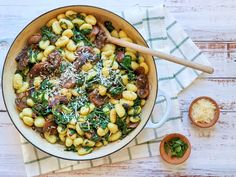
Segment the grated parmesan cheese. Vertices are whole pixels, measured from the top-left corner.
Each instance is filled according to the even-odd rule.
[[[194,122],[199,123],[199,122],[204,123],[210,123],[214,118],[215,113],[216,109],[216,106],[210,101],[206,99],[201,99],[194,103],[192,107],[192,111],[191,115],[194,121]]]

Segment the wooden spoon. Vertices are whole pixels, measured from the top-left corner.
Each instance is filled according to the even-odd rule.
[[[214,69],[211,67],[197,63],[191,62],[191,61],[176,57],[162,52],[156,51],[146,47],[136,44],[119,39],[111,36],[109,32],[105,27],[103,24],[99,23],[98,24],[103,31],[104,31],[108,41],[112,43],[123,47],[127,47],[135,50],[136,51],[154,56],[158,57],[165,60],[179,64],[198,70],[211,74],[214,72]]]

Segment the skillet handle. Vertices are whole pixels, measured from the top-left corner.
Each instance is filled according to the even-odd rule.
[[[166,108],[165,112],[163,116],[160,120],[160,121],[156,123],[152,122],[151,118],[147,123],[146,128],[158,128],[162,126],[168,119],[169,113],[170,115],[171,105],[171,99],[167,93],[161,90],[160,89],[158,93],[159,95],[157,96],[163,96],[165,98],[166,102]]]

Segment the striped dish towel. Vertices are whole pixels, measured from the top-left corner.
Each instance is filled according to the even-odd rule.
[[[155,156],[159,154],[159,142],[166,133],[179,132],[185,134],[182,124],[182,117],[179,108],[177,94],[192,83],[201,73],[201,72],[179,65],[164,61],[156,58],[156,62],[159,79],[159,88],[167,92],[171,97],[171,101],[172,107],[170,116],[167,122],[161,128],[155,129],[145,129],[127,146],[121,150],[113,154],[103,158],[89,161],[71,161],[59,159],[48,155],[40,151],[34,147],[24,139],[22,137],[22,149],[26,171],[28,176],[33,176],[52,172],[55,173],[93,167],[99,165],[146,157]],[[118,14],[133,24],[144,37],[151,48],[165,52],[168,52],[173,55],[200,63],[209,65],[208,60],[204,57],[196,46],[182,28],[162,4],[161,6],[151,8],[135,7],[126,11],[119,13]],[[165,102],[163,98],[158,98],[151,118],[151,121],[158,122],[158,118],[163,114],[162,110],[165,110]]]

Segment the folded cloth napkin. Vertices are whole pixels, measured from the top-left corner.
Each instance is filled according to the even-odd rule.
[[[157,71],[158,71],[159,88],[167,92],[171,98],[172,109],[168,120],[161,128],[155,129],[145,129],[127,146],[121,150],[113,154],[103,158],[87,161],[78,161],[78,162],[59,159],[51,156],[40,151],[34,147],[24,139],[22,137],[22,149],[27,175],[31,176],[43,174],[51,172],[56,173],[64,171],[69,171],[79,169],[88,168],[99,165],[146,157],[159,155],[158,144],[161,138],[166,134],[173,132],[179,132],[184,133],[184,128],[182,125],[182,117],[179,108],[177,94],[192,83],[201,73],[201,72],[156,58]],[[161,51],[169,53],[176,56],[200,63],[209,65],[208,61],[199,50],[182,28],[162,4],[161,6],[149,8],[145,8],[136,6],[132,9],[119,13],[120,15],[132,24],[143,36],[151,48]],[[154,122],[158,122],[158,118],[163,114],[162,111],[165,110],[165,100],[158,97],[151,119]]]

